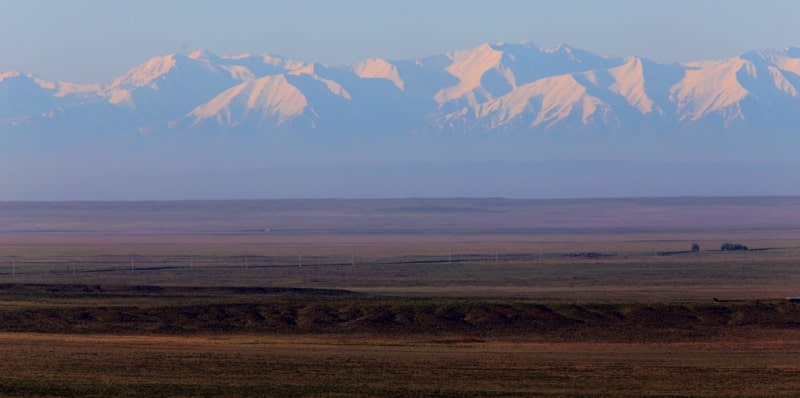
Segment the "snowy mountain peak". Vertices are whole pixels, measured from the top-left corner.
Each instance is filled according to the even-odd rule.
[[[20,73],[15,71],[3,71],[5,72],[0,72],[0,82],[1,82],[6,79],[10,78],[17,77],[21,74]]]
[[[671,89],[682,120],[696,121],[708,114],[725,110],[725,123],[735,119],[740,119],[744,117],[738,105],[749,93],[739,80],[739,72],[743,70],[748,73],[755,72],[751,63],[738,57],[720,61],[705,61],[689,64],[685,78]]]
[[[302,114],[308,104],[307,99],[299,89],[290,83],[284,75],[262,77],[246,82],[225,91],[207,103],[196,108],[188,116],[194,120],[193,125],[198,125],[207,120],[211,120],[220,125],[237,125],[238,121],[245,118],[252,113],[256,113],[260,121],[274,117],[278,126],[282,124],[292,117]]]
[[[21,73],[17,71],[0,72],[0,85],[4,84],[8,85],[11,84],[17,87],[27,86],[36,88],[44,91],[51,92],[58,97],[62,97],[70,94],[74,92],[86,92],[99,90],[99,85],[82,85],[65,82],[60,82],[56,83],[46,80],[34,75]]]
[[[134,88],[146,86],[150,84],[156,79],[166,74],[175,67],[177,63],[176,59],[180,55],[174,54],[154,57],[143,64],[130,70],[111,84],[111,88]]]
[[[253,56],[249,53],[241,53],[243,54],[227,55],[226,55],[222,57],[223,59],[236,60],[240,60],[250,58]]]
[[[288,73],[296,75],[314,75],[316,68],[316,64],[312,63],[299,63],[297,64],[293,64],[289,66]]]
[[[373,58],[357,64],[353,66],[353,70],[358,77],[365,79],[383,79],[391,81],[399,90],[403,91],[405,85],[399,74],[396,66],[384,59],[378,58]]]
[[[549,49],[545,49],[544,52],[550,53],[571,54],[573,53],[573,48],[568,45],[564,43],[559,43],[554,47]]]
[[[440,104],[459,99],[476,89],[481,85],[481,80],[484,74],[489,70],[498,66],[502,58],[503,53],[495,49],[490,44],[483,44],[471,50],[458,51],[448,55],[452,62],[445,70],[460,81],[456,86],[446,88],[439,91],[435,96],[435,100]],[[470,96],[469,101],[474,103],[476,100],[474,96]]]
[[[609,87],[612,91],[623,96],[629,104],[637,109],[643,114],[648,114],[654,111],[656,106],[653,100],[648,96],[645,84],[646,79],[643,66],[641,59],[634,57],[629,57],[627,62],[623,65],[613,68],[609,70],[610,75],[614,78],[614,83]]]
[[[188,57],[192,59],[209,58],[210,54],[206,51],[202,49],[196,49],[189,54]]]
[[[308,67],[309,63],[302,61],[289,60],[284,58],[265,54],[261,56],[262,62],[268,65],[271,65],[275,67],[278,67],[287,71],[299,70]]]
[[[190,53],[187,57],[190,59],[203,61],[211,63],[220,63],[221,60],[228,58],[227,56],[221,57],[211,52],[207,51],[203,49],[196,49]]]

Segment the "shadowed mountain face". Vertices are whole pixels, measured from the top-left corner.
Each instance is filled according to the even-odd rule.
[[[414,60],[371,59],[351,65],[331,66],[266,55],[220,56],[204,52],[158,56],[134,68],[107,86],[49,82],[42,78],[18,72],[0,72],[0,167],[14,172],[0,173],[0,199],[101,199],[297,197],[474,196],[541,197],[798,194],[794,168],[800,121],[800,49],[752,51],[730,59],[664,64],[635,57],[607,57],[563,45],[547,50],[529,44],[498,43]]]

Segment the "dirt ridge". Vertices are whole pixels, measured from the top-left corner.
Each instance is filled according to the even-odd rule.
[[[368,334],[390,336],[436,335],[458,335],[478,339],[495,338],[558,341],[675,341],[713,338],[749,330],[776,330],[795,331],[800,329],[800,304],[782,300],[768,301],[693,302],[679,303],[635,302],[604,303],[600,302],[541,302],[508,300],[399,298],[363,295],[335,290],[276,288],[178,288],[149,286],[43,285],[0,285],[0,331],[11,332],[149,334],[265,333],[270,334]],[[31,295],[46,289],[49,299],[34,305],[28,301]]]

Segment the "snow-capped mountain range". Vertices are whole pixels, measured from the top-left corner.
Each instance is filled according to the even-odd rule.
[[[608,57],[562,45],[546,50],[525,42],[517,44],[483,44],[472,49],[410,60],[371,59],[352,65],[332,66],[265,55],[220,56],[203,51],[158,56],[132,69],[107,86],[54,82],[22,72],[0,71],[0,133],[7,135],[20,133],[61,134],[91,131],[100,134],[129,133],[134,132],[165,135],[182,133],[267,135],[289,133],[404,135],[490,134],[495,133],[532,134],[570,132],[637,134],[643,132],[666,134],[676,131],[742,132],[756,134],[791,133],[800,122],[800,47],[749,52],[728,59],[664,64],[637,57]]]

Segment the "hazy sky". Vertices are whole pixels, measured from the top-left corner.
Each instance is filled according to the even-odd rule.
[[[152,56],[201,48],[220,54],[269,53],[301,60],[343,65],[374,56],[393,59],[418,57],[473,47],[484,42],[529,40],[542,47],[551,47],[562,42],[594,52],[611,55],[638,55],[662,62],[729,57],[751,49],[782,48],[800,44],[800,2],[793,0],[756,1],[750,0],[606,0],[602,1],[464,0],[336,0],[251,1],[165,0],[111,1],[91,0],[4,0],[0,17],[0,70],[18,70],[36,74],[48,80],[106,83]]]

